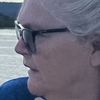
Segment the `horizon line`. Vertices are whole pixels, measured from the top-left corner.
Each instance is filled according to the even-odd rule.
[[[0,1],[0,3],[21,3],[23,2],[18,2],[6,1],[8,2],[4,1]]]

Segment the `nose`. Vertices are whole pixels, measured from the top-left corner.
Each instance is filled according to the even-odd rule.
[[[15,51],[19,54],[24,55],[30,54],[29,53],[22,38],[21,37],[18,41],[18,42],[15,47]]]

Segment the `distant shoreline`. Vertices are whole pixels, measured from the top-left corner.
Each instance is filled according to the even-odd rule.
[[[2,1],[4,2],[0,1],[0,3],[23,3],[21,2],[8,2]]]

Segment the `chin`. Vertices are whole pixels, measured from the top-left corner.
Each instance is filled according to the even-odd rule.
[[[44,96],[46,92],[44,88],[43,90],[42,84],[38,84],[37,82],[37,84],[32,82],[29,77],[27,84],[29,92],[33,95],[40,96]]]

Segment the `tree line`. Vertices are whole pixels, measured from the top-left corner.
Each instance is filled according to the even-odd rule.
[[[9,16],[4,15],[0,13],[0,28],[13,28],[14,26],[14,21],[15,19]]]

